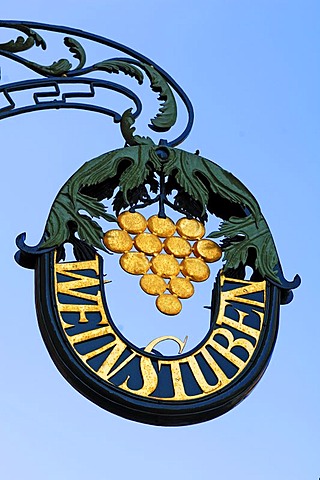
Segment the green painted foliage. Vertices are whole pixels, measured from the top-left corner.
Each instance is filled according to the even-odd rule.
[[[85,241],[90,245],[92,245],[99,249],[104,249],[101,239],[103,238],[103,234],[102,227],[90,217],[101,218],[113,222],[117,219],[112,215],[106,213],[104,205],[96,200],[79,193],[74,203],[67,192],[67,188],[65,185],[58,194],[52,206],[45,228],[45,233],[48,238],[42,245],[41,248],[48,248],[62,244],[68,240],[70,235],[69,222],[75,225],[80,239]],[[89,215],[82,214],[80,211],[86,211]]]
[[[170,149],[169,161],[164,166],[164,174],[174,176],[179,185],[193,198],[201,203],[204,212],[208,204],[210,192],[217,194],[221,197],[248,208],[253,214],[258,219],[261,215],[260,207],[254,197],[246,187],[235,177],[229,172],[223,169],[218,165],[200,156],[176,149]],[[202,179],[206,179],[205,183]]]
[[[62,59],[53,62],[50,66],[41,65],[37,63],[29,61],[25,61],[26,65],[31,68],[38,73],[45,76],[61,76],[67,74],[72,68],[72,64],[66,59]],[[76,40],[70,37],[65,37],[64,40],[65,45],[69,48],[69,50],[75,58],[79,60],[78,69],[81,69],[85,65],[86,59],[86,55],[84,50],[81,44]]]
[[[26,39],[20,36],[15,40],[10,40],[10,41],[0,45],[0,50],[7,51],[7,52],[16,53],[20,52],[25,51],[33,47],[34,45],[39,46],[44,50],[46,49],[46,44],[44,40],[38,33],[26,26],[21,25],[15,28],[28,36]]]
[[[234,269],[247,262],[250,249],[254,249],[256,253],[255,266],[262,276],[278,281],[276,269],[279,260],[272,237],[266,222],[254,197],[243,184],[230,173],[206,159],[181,150],[168,148],[169,157],[166,161],[161,160],[156,152],[159,147],[149,144],[128,147],[104,154],[84,164],[68,181],[59,192],[53,204],[45,229],[47,239],[41,247],[45,248],[59,245],[68,240],[70,234],[68,223],[75,225],[80,239],[97,248],[104,249],[102,242],[103,230],[93,218],[101,218],[111,222],[117,221],[115,217],[106,212],[105,206],[95,198],[84,194],[81,189],[94,187],[108,180],[115,178],[123,197],[124,204],[129,204],[128,195],[146,184],[151,172],[163,172],[168,180],[173,179],[183,191],[189,194],[191,198],[199,202],[205,213],[211,194],[249,210],[251,214],[242,218],[233,216],[222,223],[219,232],[213,232],[208,236],[212,238],[224,237],[229,240],[224,248],[225,269]]]
[[[74,58],[78,59],[79,63],[77,68],[80,69],[85,65],[86,61],[86,55],[85,51],[80,43],[76,40],[70,37],[65,37],[64,41],[65,45],[69,48],[69,51],[73,54]]]
[[[176,123],[177,117],[177,107],[175,99],[171,89],[168,84],[157,70],[151,66],[145,64],[141,64],[141,66],[145,71],[149,78],[151,83],[151,89],[155,92],[159,93],[158,100],[162,101],[158,114],[151,120],[152,128],[156,131],[167,131]]]
[[[45,51],[46,45],[44,40],[40,35],[30,28],[20,24],[17,24],[13,27],[26,35],[26,39],[21,36],[6,43],[0,44],[0,52],[10,52],[15,60],[37,73],[46,77],[78,76],[85,75],[93,71],[102,71],[111,74],[118,74],[121,72],[136,79],[140,86],[144,81],[144,71],[149,80],[152,91],[158,93],[158,98],[160,105],[158,112],[150,121],[149,127],[156,132],[163,132],[167,131],[176,123],[177,117],[177,106],[174,94],[169,84],[158,70],[154,66],[129,58],[106,59],[91,65],[86,65],[86,53],[79,41],[71,37],[64,37],[64,43],[71,53],[79,62],[75,68],[67,58],[62,58],[54,62],[50,65],[43,65],[15,54],[31,49],[34,45],[41,46]],[[131,128],[135,120],[132,116],[125,112],[121,123],[121,127],[128,145],[132,145],[149,144],[153,143],[151,139],[138,136],[133,136]]]
[[[57,61],[55,61],[50,65],[47,66],[38,64],[30,61],[26,62],[28,66],[38,73],[45,76],[61,76],[65,74],[72,68],[72,64],[66,59],[61,59]]]
[[[251,214],[247,217],[243,218],[232,217],[227,221],[222,222],[218,232],[213,232],[207,236],[210,238],[217,238],[223,236],[229,240],[229,245],[224,250],[225,269],[235,269],[241,264],[246,265],[250,249],[252,248],[256,251],[255,267],[260,272],[263,277],[267,277],[277,282],[279,279],[275,270],[279,261],[276,249],[270,231],[266,222],[261,214],[258,223]],[[243,236],[243,240],[235,239],[238,235]]]
[[[150,165],[146,165],[149,161],[156,170],[162,167],[156,154],[153,159],[149,157],[149,146],[139,146],[117,150],[100,156],[84,164],[68,181],[59,192],[51,208],[45,229],[47,238],[40,248],[47,248],[59,245],[68,240],[70,233],[67,223],[72,222],[76,224],[79,237],[83,240],[97,248],[104,249],[102,244],[103,232],[101,228],[91,217],[101,218],[111,222],[117,221],[115,217],[106,212],[105,206],[96,199],[80,193],[81,188],[96,185],[106,180],[116,176],[121,162],[127,160],[129,165],[119,178],[119,186],[126,201],[128,191],[143,185],[150,171]],[[81,210],[87,212],[89,216],[80,213]]]
[[[104,71],[108,73],[115,73],[117,74],[121,72],[134,78],[138,81],[139,84],[143,84],[144,76],[140,69],[131,64],[127,61],[121,60],[104,60],[93,65],[93,70],[99,70]]]
[[[123,160],[127,160],[129,165],[122,174],[119,179],[119,186],[125,197],[130,189],[136,188],[144,183],[150,171],[150,167],[146,163],[151,162],[152,166],[158,171],[161,167],[161,163],[156,155],[150,156],[150,145],[142,145],[140,146],[128,147],[104,154],[84,164],[70,179],[67,183],[69,195],[75,203],[79,191],[81,187],[95,185],[113,177],[116,175],[120,164]]]
[[[2,44],[0,44],[0,50],[7,51],[7,52],[16,53],[28,50],[29,49],[34,45],[34,40],[31,36],[26,39],[20,35],[16,40],[12,40],[6,43]]]
[[[122,134],[128,146],[143,145],[156,146],[150,137],[144,137],[137,135],[133,135],[136,129],[134,126],[135,120],[132,114],[132,107],[123,113],[120,124]]]

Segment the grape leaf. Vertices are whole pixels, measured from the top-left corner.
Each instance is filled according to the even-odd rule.
[[[260,272],[263,277],[267,277],[277,282],[281,283],[276,272],[276,267],[279,261],[271,233],[265,220],[262,215],[257,221],[251,214],[247,217],[243,218],[232,217],[227,221],[222,222],[218,232],[213,232],[208,235],[209,238],[217,238],[224,236],[229,240],[228,245],[224,250],[225,269],[236,269],[241,264],[246,265],[249,253],[249,249],[253,248],[256,252],[255,267]],[[239,240],[239,235],[244,236],[243,240]]]
[[[259,218],[261,214],[260,208],[256,200],[249,190],[235,177],[229,172],[225,170],[215,163],[197,155],[177,149],[169,149],[170,153],[168,161],[164,165],[164,172],[166,175],[173,176],[182,189],[202,205],[202,213],[204,216],[209,200],[210,194],[213,193],[227,200],[249,208],[255,218]]]

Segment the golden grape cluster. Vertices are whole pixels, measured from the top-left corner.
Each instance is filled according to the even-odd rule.
[[[210,270],[207,264],[217,261],[221,258],[222,253],[221,249],[215,242],[203,238],[205,231],[204,225],[195,219],[181,218],[176,224],[169,218],[161,218],[155,215],[146,220],[144,216],[137,212],[132,213],[127,211],[118,216],[118,224],[120,228],[107,231],[104,235],[103,242],[108,249],[116,253],[121,253],[120,264],[125,271],[134,275],[141,275],[140,284],[142,290],[148,294],[157,296],[156,305],[159,311],[168,315],[175,315],[181,312],[182,306],[180,299],[190,298],[194,293],[194,287],[192,282],[201,282],[207,280],[210,274]]]

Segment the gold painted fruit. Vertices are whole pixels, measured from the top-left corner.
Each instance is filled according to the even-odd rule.
[[[179,274],[180,270],[180,266],[177,260],[173,256],[165,254],[160,254],[152,258],[151,263],[151,270],[156,274],[164,278],[170,278]]]
[[[160,237],[168,237],[172,236],[175,232],[176,231],[176,227],[172,220],[169,218],[161,218],[156,215],[152,215],[148,220],[148,228],[150,232]]]
[[[148,260],[144,254],[139,252],[127,252],[120,257],[120,264],[123,269],[127,272],[131,274],[138,275],[142,275],[146,273],[149,269],[150,265]]]
[[[133,245],[133,241],[129,234],[125,231],[121,230],[110,230],[105,233],[103,238],[103,242],[106,247],[113,252],[118,253],[123,253],[131,250]]]
[[[194,219],[183,218],[179,219],[176,225],[177,231],[181,237],[190,240],[197,240],[203,237],[205,233],[205,228],[203,224],[195,219]]]
[[[173,255],[177,258],[184,258],[190,255],[192,251],[192,248],[188,241],[180,237],[173,236],[173,237],[166,238],[164,242],[164,248],[167,253]]]
[[[162,243],[159,238],[155,235],[150,233],[141,233],[136,236],[134,240],[134,244],[137,250],[141,251],[148,255],[152,255],[160,253],[162,249]]]
[[[130,233],[136,234],[143,233],[145,230],[147,226],[147,222],[144,216],[137,212],[131,212],[128,211],[124,212],[118,216],[118,223],[120,227]]]
[[[191,297],[194,293],[194,288],[192,284],[188,278],[179,277],[175,277],[170,280],[169,285],[169,291],[173,294],[177,295],[179,298],[186,299]]]
[[[211,240],[206,239],[202,239],[195,243],[194,248],[193,246],[194,254],[198,257],[199,257],[203,258],[205,262],[211,263],[220,260],[220,259],[222,255],[222,250],[218,244]]]
[[[200,282],[204,281],[208,279],[210,275],[210,269],[202,259],[198,258],[187,258],[182,261],[181,266],[181,271],[183,275],[187,277],[191,280],[196,282]]]
[[[140,281],[140,285],[143,291],[148,294],[151,295],[159,295],[165,292],[167,285],[163,278],[157,275],[153,274],[146,274],[141,277]]]
[[[181,312],[182,306],[182,305],[180,301],[176,296],[169,294],[161,294],[156,300],[156,305],[159,311],[165,314],[170,315],[176,315]]]

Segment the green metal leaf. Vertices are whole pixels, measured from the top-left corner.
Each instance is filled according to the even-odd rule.
[[[1,50],[13,53],[21,52],[30,49],[34,44],[34,39],[30,37],[29,36],[26,40],[24,37],[20,36],[15,40],[12,40],[6,43],[2,44],[0,44],[0,50]]]
[[[26,39],[20,36],[16,40],[12,40],[4,44],[0,44],[0,50],[8,51],[14,53],[25,51],[33,47],[34,45],[39,46],[44,50],[46,49],[46,44],[43,38],[35,31],[23,25],[18,25],[14,27],[27,35]],[[72,67],[71,63],[66,59],[61,59],[52,63],[50,66],[44,66],[20,57],[20,59],[25,66],[42,75],[47,76],[61,76],[67,73]],[[79,59],[79,68],[83,67],[85,60],[85,53],[80,43],[69,37],[65,37],[65,43],[77,59]]]
[[[135,120],[132,114],[132,107],[123,113],[120,124],[121,132],[128,146],[139,145],[148,145],[152,146],[155,145],[153,141],[150,137],[143,137],[138,135],[134,135],[135,129],[137,128],[133,127]]]
[[[70,233],[68,226],[68,222],[74,221],[74,213],[72,207],[70,207],[70,201],[67,196],[62,193],[59,193],[56,198],[51,208],[45,229],[46,241],[42,244],[41,248],[48,248],[55,247],[61,245],[68,240]]]
[[[79,213],[80,210],[84,210],[92,217],[101,218],[111,222],[116,222],[116,218],[112,215],[106,213],[104,205],[93,198],[78,193],[74,202],[68,194],[65,185],[58,194],[51,208],[45,229],[47,240],[42,244],[41,248],[47,248],[60,245],[69,239],[70,233],[68,225],[69,222],[76,224],[78,233],[81,239],[94,246],[101,249],[105,249],[101,242],[103,236],[103,232],[100,226],[88,216]]]
[[[177,117],[177,107],[175,99],[171,89],[168,83],[164,79],[160,73],[152,66],[145,64],[141,64],[142,67],[146,72],[151,83],[151,89],[155,92],[159,93],[158,99],[162,102],[159,111],[155,117],[151,119],[151,123],[150,128],[158,132],[162,132],[167,131],[176,123]]]
[[[85,51],[80,43],[76,40],[70,37],[65,37],[64,41],[65,45],[69,48],[69,51],[73,54],[74,58],[78,59],[79,63],[77,68],[80,69],[85,65],[86,61],[86,55]]]
[[[29,37],[33,38],[35,42],[36,46],[41,46],[42,50],[46,50],[47,46],[45,41],[42,36],[32,29],[24,25],[19,25],[18,27],[14,27],[16,28],[27,35]]]
[[[91,217],[99,218],[103,218],[107,221],[112,222],[118,222],[115,216],[107,213],[106,208],[102,203],[93,198],[83,194],[78,193],[75,207],[76,211],[84,210],[88,212]]]
[[[51,65],[47,66],[43,66],[34,62],[28,61],[25,62],[27,66],[28,66],[38,73],[45,76],[61,76],[65,74],[72,68],[72,64],[66,59],[60,59],[60,60],[53,62]]]
[[[208,235],[209,238],[218,238],[222,236],[228,239],[230,243],[224,250],[225,269],[236,269],[241,263],[245,265],[248,258],[250,248],[253,248],[256,252],[255,266],[264,278],[266,277],[280,283],[280,280],[276,273],[276,267],[279,261],[271,233],[265,220],[261,214],[259,221],[250,215],[244,218],[232,217],[227,221],[222,222],[218,232],[213,232]],[[238,235],[244,236],[244,240],[235,239]]]
[[[97,222],[93,221],[90,217],[83,215],[78,215],[77,220],[77,229],[80,239],[85,241],[89,244],[99,249],[106,250],[106,249],[102,243],[103,233],[102,229]]]
[[[12,40],[6,43],[0,45],[0,50],[9,51],[7,52],[16,53],[28,50],[34,46],[34,44],[37,46],[41,46],[44,51],[46,48],[46,44],[43,38],[36,32],[28,27],[22,25],[18,25],[16,29],[26,34],[28,38],[24,39],[21,35],[16,40]]]
[[[58,194],[51,208],[45,229],[47,240],[43,243],[41,248],[47,248],[60,245],[68,240],[70,234],[68,226],[68,222],[73,222],[76,226],[80,238],[90,244],[101,249],[105,249],[101,242],[103,235],[102,228],[90,217],[102,218],[110,222],[115,222],[116,218],[106,212],[105,206],[95,198],[81,193],[81,188],[95,185],[115,176],[122,161],[128,161],[128,165],[119,178],[119,188],[126,200],[129,191],[143,185],[150,173],[151,164],[156,170],[162,167],[157,155],[150,155],[151,150],[149,145],[140,145],[142,146],[129,147],[102,155],[86,163],[67,181]],[[91,216],[78,213],[83,210]]]
[[[204,213],[208,204],[210,192],[214,193],[227,200],[249,208],[255,218],[259,218],[261,215],[260,207],[252,194],[238,179],[215,163],[197,155],[177,149],[170,149],[170,155],[168,161],[164,165],[164,173],[167,175],[172,175],[183,189],[187,193],[201,204]]]
[[[118,183],[120,187],[125,193],[130,189],[134,188],[142,184],[148,175],[149,171],[147,163],[151,162],[155,169],[161,168],[161,164],[157,156],[151,158],[152,148],[148,145],[127,147],[104,154],[84,164],[70,179],[65,186],[71,198],[75,201],[81,187],[95,185],[115,176],[117,173],[120,163],[126,160],[129,164],[128,168],[123,172]]]
[[[139,85],[143,83],[144,76],[140,69],[135,66],[124,60],[107,60],[94,64],[93,67],[94,69],[104,71],[110,73],[117,73],[121,72],[134,78],[138,81]]]

